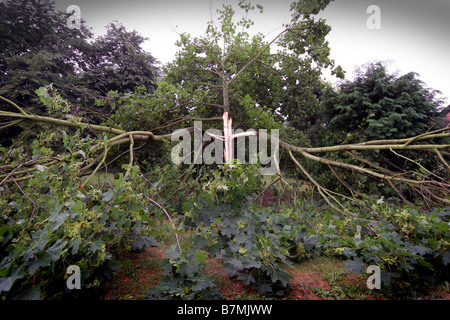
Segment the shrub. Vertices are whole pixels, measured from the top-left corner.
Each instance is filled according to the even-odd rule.
[[[46,167],[42,165],[37,165],[33,178],[21,183],[3,184],[0,196],[0,293],[2,299],[52,299],[99,294],[94,289],[99,288],[102,281],[110,277],[119,264],[116,259],[120,250],[136,249],[155,244],[154,239],[147,234],[145,204],[141,193],[134,191],[137,169],[132,167],[128,178],[121,175],[110,184],[100,185],[89,185],[81,189],[80,180],[73,169],[76,165],[77,159],[75,155],[56,165]],[[80,268],[82,290],[67,290],[66,285],[66,270],[69,265],[76,265]]]

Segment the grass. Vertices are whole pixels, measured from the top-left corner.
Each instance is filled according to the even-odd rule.
[[[339,300],[370,300],[382,297],[376,292],[372,291],[366,287],[366,278],[362,275],[356,275],[345,269],[345,262],[336,258],[328,257],[316,257],[294,265],[296,266],[290,271],[294,278],[291,282],[293,288],[290,293],[290,299],[306,299],[310,300],[314,299]]]

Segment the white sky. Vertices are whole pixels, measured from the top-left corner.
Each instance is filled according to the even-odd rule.
[[[450,72],[449,54],[450,50],[450,0],[336,0],[329,5],[321,15],[333,29],[328,37],[331,49],[331,56],[337,64],[342,66],[346,72],[346,78],[351,79],[355,68],[372,61],[391,61],[390,72],[398,71],[401,75],[412,71],[419,74],[419,79],[425,82],[426,86],[442,92],[441,98],[445,100],[445,106],[450,103],[450,87],[448,79]],[[144,43],[143,48],[164,64],[172,60],[177,50],[175,43],[179,38],[179,33],[187,32],[194,36],[204,35],[207,21],[216,16],[216,10],[224,3],[237,3],[237,0],[163,0],[155,1],[133,0],[55,0],[57,9],[63,11],[70,5],[78,5],[81,10],[81,16],[97,35],[104,34],[106,25],[115,20],[119,21],[130,31],[134,29],[149,40]],[[264,7],[264,12],[261,16],[256,9],[249,17],[256,22],[251,31],[264,33],[268,41],[282,31],[282,24],[289,22],[290,14],[289,8],[293,0],[253,0],[254,3],[261,3]],[[379,5],[380,11],[381,30],[370,30],[366,23],[371,15],[366,9],[371,5]]]

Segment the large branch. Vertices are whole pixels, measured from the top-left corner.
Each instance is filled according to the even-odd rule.
[[[33,115],[27,114],[10,112],[4,111],[0,111],[0,117],[8,117],[21,119],[25,120],[29,120],[35,122],[41,122],[58,125],[58,126],[62,126],[78,128],[89,128],[94,131],[101,132],[116,134],[121,134],[125,132],[124,130],[114,128],[110,127],[97,125],[86,123],[81,122],[77,122],[73,120],[64,120],[50,117],[35,115],[34,113]]]
[[[332,195],[333,192],[321,186],[293,155],[293,153],[299,154],[307,159],[327,165],[340,182],[354,194],[359,194],[353,188],[338,175],[334,168],[340,168],[371,177],[385,182],[389,185],[399,194],[401,198],[407,201],[395,184],[405,184],[425,198],[439,203],[450,204],[450,183],[447,178],[440,177],[433,172],[425,169],[416,161],[399,154],[393,150],[414,150],[429,151],[442,166],[450,174],[450,166],[445,157],[449,157],[450,144],[412,144],[423,141],[450,137],[450,128],[443,128],[405,139],[379,140],[353,144],[314,148],[310,148],[295,146],[278,139],[263,132],[257,132],[259,138],[278,144],[281,148],[288,151],[294,162],[317,188],[323,197],[331,197],[336,200]],[[156,141],[171,140],[172,134],[156,135],[150,131],[133,131],[127,132],[120,129],[70,120],[65,120],[42,116],[28,114],[19,110],[19,112],[0,111],[0,116],[12,118],[17,120],[49,123],[54,125],[89,129],[94,131],[114,134],[102,147],[98,147],[94,152],[104,149],[92,162],[80,169],[81,175],[97,163],[95,171],[105,162],[108,151],[111,147],[127,143],[130,144],[130,165],[133,161],[133,146],[135,141],[145,141],[152,140]],[[380,150],[391,150],[395,155],[405,159],[418,166],[422,170],[396,172],[373,163],[353,152],[360,151],[377,151]],[[27,178],[19,175],[30,174],[30,170],[25,168],[36,164],[36,160],[26,162],[15,169],[7,165],[0,167],[1,170],[13,169],[11,172],[1,175],[2,183],[19,181]],[[330,159],[317,154],[343,152],[351,156],[359,165]],[[41,160],[49,165],[62,161],[63,157],[57,159],[56,158]],[[222,120],[217,117],[208,119],[196,118],[194,120]],[[188,127],[186,132],[193,133],[196,128]],[[9,101],[3,97],[3,101]],[[227,126],[226,130],[232,129]],[[193,118],[183,118],[192,120]],[[232,133],[228,132],[229,137]]]
[[[292,145],[262,132],[258,134],[260,138],[279,144],[281,148],[288,151],[293,161],[313,184],[317,186],[320,194],[325,198],[330,193],[318,183],[292,155],[293,152],[301,155],[305,158],[310,160],[328,165],[332,172],[347,189],[351,186],[343,182],[341,177],[336,174],[333,167],[338,167],[344,169],[386,182],[406,203],[410,203],[396,186],[396,183],[404,184],[425,198],[441,204],[450,204],[450,183],[448,179],[437,175],[437,174],[426,169],[418,162],[401,155],[393,150],[413,150],[430,151],[430,153],[436,155],[436,160],[440,162],[450,175],[450,165],[444,157],[445,152],[438,150],[450,149],[450,144],[422,144],[414,145],[410,143],[422,140],[430,140],[438,138],[450,138],[450,128],[443,128],[413,137],[404,139],[382,140],[365,142],[360,144],[355,144],[315,148],[305,148]],[[396,172],[380,166],[358,155],[351,152],[354,151],[377,151],[379,150],[390,150],[397,156],[410,162],[416,165],[420,169],[416,171],[400,172]],[[346,162],[338,161],[315,155],[321,153],[331,153],[344,152],[354,158],[360,165],[351,164]],[[352,194],[356,192],[352,189]]]

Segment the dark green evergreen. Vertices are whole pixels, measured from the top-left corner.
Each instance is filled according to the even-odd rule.
[[[438,110],[440,102],[436,97],[437,91],[426,88],[425,84],[420,80],[418,74],[411,72],[404,75],[389,74],[386,66],[382,63],[376,62],[371,64],[356,71],[354,80],[343,81],[335,91],[329,86],[322,97],[323,112],[328,132],[338,134],[341,142],[350,143],[382,139],[397,139],[406,138],[421,134],[431,129],[438,129],[440,117]],[[329,144],[328,138],[323,142]]]
[[[8,0],[0,3],[0,76],[0,94],[26,109],[31,108],[34,112],[45,111],[34,90],[52,84],[64,98],[69,100],[74,106],[92,109],[95,98],[106,95],[109,90],[131,91],[138,86],[144,86],[150,91],[155,88],[156,79],[160,72],[157,66],[158,62],[151,54],[144,51],[140,46],[146,39],[135,31],[129,32],[119,23],[108,25],[106,35],[96,38],[83,21],[80,29],[70,29],[67,25],[68,14],[55,10],[54,3],[47,0],[28,1],[24,0]],[[43,110],[38,110],[38,104]]]
[[[46,0],[29,1],[25,0],[8,0],[0,2],[0,95],[12,100],[29,113],[44,115],[49,112],[35,91],[42,87],[47,87],[49,97],[59,95],[70,103],[71,107],[69,113],[96,123],[103,122],[114,111],[111,107],[96,103],[96,99],[106,96],[109,91],[119,91],[123,93],[133,91],[137,87],[143,87],[150,92],[156,88],[156,81],[161,72],[158,66],[158,62],[152,55],[141,48],[142,43],[147,39],[135,31],[129,32],[119,23],[107,25],[107,34],[96,38],[82,19],[80,29],[67,27],[67,21],[70,15],[56,10],[53,2]],[[16,126],[8,128],[0,141],[4,145],[9,145],[12,139],[25,129]],[[9,104],[0,101],[1,110],[13,110]]]

